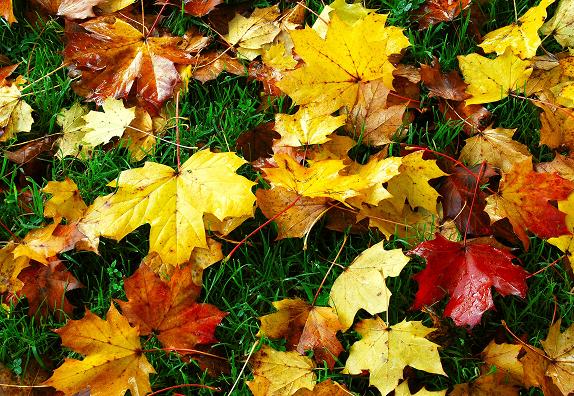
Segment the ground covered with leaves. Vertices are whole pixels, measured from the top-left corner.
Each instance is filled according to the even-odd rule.
[[[574,247],[574,55],[574,0],[411,0],[321,3],[315,0],[268,2],[89,0],[0,1],[0,142],[3,152],[0,174],[0,364],[0,393],[10,395],[236,394],[241,395],[567,395],[574,393],[574,281],[570,253]]]

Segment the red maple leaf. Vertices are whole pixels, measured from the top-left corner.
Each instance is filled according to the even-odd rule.
[[[414,276],[419,286],[412,309],[419,309],[424,305],[428,305],[440,300],[448,293],[450,299],[445,308],[444,315],[451,317],[458,326],[468,325],[472,327],[479,323],[482,317],[483,313],[494,306],[491,288],[493,287],[502,295],[516,295],[524,298],[527,290],[526,279],[529,273],[521,267],[512,263],[513,255],[507,250],[483,243],[461,242],[451,242],[438,233],[434,240],[424,241],[409,252],[424,257],[427,262],[426,268]]]

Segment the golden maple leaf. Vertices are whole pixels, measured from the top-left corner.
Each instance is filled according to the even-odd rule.
[[[484,36],[483,41],[479,46],[483,48],[486,53],[496,52],[499,55],[503,54],[507,47],[511,49],[513,53],[523,59],[530,58],[536,55],[536,51],[542,42],[537,32],[543,24],[546,18],[546,8],[556,0],[542,0],[539,5],[531,8],[514,23],[491,32]]]
[[[526,160],[530,157],[530,153],[525,145],[512,139],[516,129],[495,128],[482,131],[470,138],[466,139],[466,143],[461,152],[459,160],[472,165],[481,164],[484,160],[490,165],[500,169],[505,172],[509,172],[516,163]]]
[[[383,396],[391,392],[403,377],[403,369],[408,366],[430,373],[446,375],[443,370],[438,352],[438,345],[424,338],[436,329],[424,327],[421,322],[415,321],[409,322],[405,321],[389,327],[379,318],[363,320],[355,326],[355,330],[361,335],[362,339],[356,342],[351,346],[349,356],[345,366],[344,373],[351,374],[361,374],[363,370],[370,370],[370,384],[376,387]]]
[[[571,394],[574,390],[574,325],[572,325],[562,333],[560,332],[561,322],[561,318],[550,327],[546,340],[541,341],[543,348],[550,360],[546,373],[560,390],[565,395]]]
[[[313,371],[315,366],[310,358],[306,356],[301,356],[297,351],[285,352],[276,351],[267,345],[263,345],[263,347],[254,355],[250,361],[255,379],[246,383],[255,396],[276,396],[291,395],[301,388],[306,388],[313,391],[316,381],[316,376]]]
[[[23,269],[29,266],[30,259],[25,256],[15,257],[13,253],[16,246],[18,246],[12,242],[9,243],[0,249],[0,293],[8,292],[15,293],[20,290],[21,290],[24,285],[22,281],[17,277]]]
[[[262,46],[272,43],[275,38],[280,32],[279,24],[276,20],[280,15],[280,11],[278,5],[264,8],[256,8],[254,12],[247,18],[238,13],[229,23],[229,33],[224,37],[232,46],[236,46],[238,54],[247,59],[252,60],[263,53]]]
[[[102,104],[103,112],[95,111],[90,111],[83,117],[86,123],[82,128],[85,134],[82,138],[82,143],[94,147],[100,144],[107,143],[114,137],[118,137],[122,136],[125,130],[135,117],[135,108],[125,108],[123,100],[119,99],[109,98],[105,99]]]
[[[74,394],[89,387],[91,396],[123,395],[128,388],[133,395],[144,395],[151,391],[149,379],[149,374],[156,372],[142,352],[139,336],[137,330],[129,325],[128,321],[120,314],[112,303],[105,320],[88,311],[82,320],[71,320],[63,327],[55,331],[62,337],[62,344],[86,356],[83,360],[65,359],[64,364],[55,370],[52,376],[43,384],[51,386],[67,394]]]
[[[559,3],[557,8],[553,17],[544,24],[540,30],[541,34],[548,35],[552,34],[559,44],[565,47],[574,47],[574,3],[569,0],[561,0]]]
[[[494,59],[490,59],[482,56],[475,53],[464,56],[458,56],[459,64],[461,70],[465,81],[468,85],[466,92],[473,96],[466,100],[466,105],[487,103],[491,102],[498,101],[508,96],[508,92],[523,89],[532,71],[529,61],[525,61],[513,54],[511,49],[507,48],[503,54]]]
[[[150,224],[150,252],[157,252],[165,264],[178,265],[189,260],[192,250],[196,247],[207,248],[204,220],[204,214],[210,214],[220,221],[230,218],[242,218],[253,215],[255,197],[251,190],[254,183],[234,172],[246,162],[233,153],[213,153],[207,150],[196,152],[183,164],[178,172],[170,167],[158,163],[146,162],[143,168],[137,168],[123,171],[116,182],[112,182],[108,185],[119,188],[116,192],[104,197],[99,197],[89,208],[79,228],[87,235],[100,235],[119,240],[143,224]]]
[[[328,160],[312,161],[310,167],[304,167],[291,157],[284,154],[277,154],[274,158],[278,165],[278,168],[263,168],[267,180],[274,186],[282,187],[295,192],[302,196],[309,197],[325,197],[335,199],[342,202],[349,198],[357,196],[364,190],[380,184],[379,195],[383,189],[382,183],[397,175],[401,159],[397,157],[372,160],[352,173],[343,175],[339,173],[348,167],[342,160]]]
[[[341,126],[345,124],[345,115],[333,116],[329,114],[321,114],[306,106],[301,106],[295,114],[291,115],[278,113],[275,117],[275,130],[281,135],[281,139],[277,143],[278,146],[287,146],[296,147],[304,145],[321,144],[329,140],[328,136]]]
[[[447,175],[436,164],[436,160],[423,160],[423,151],[417,151],[402,157],[402,162],[399,170],[399,174],[393,177],[388,184],[387,189],[392,195],[390,201],[399,212],[401,212],[407,198],[411,208],[421,207],[432,213],[437,213],[436,205],[439,195],[437,191],[428,184],[429,180]]]
[[[385,250],[383,242],[379,243],[362,252],[352,263],[335,281],[331,289],[329,303],[336,311],[340,321],[346,331],[352,324],[356,313],[361,308],[373,315],[387,310],[392,292],[386,287],[385,278],[398,276],[410,259],[402,253],[401,249]]]
[[[393,77],[392,73],[395,68],[388,58],[392,54],[398,54],[410,43],[399,27],[385,27],[386,15],[372,14],[350,26],[336,16],[331,20],[326,38],[322,39],[315,30],[309,28],[291,31],[295,52],[305,61],[305,66],[286,73],[283,79],[277,83],[278,87],[292,98],[297,105],[311,104],[318,113],[328,114],[344,106],[352,108],[357,100],[360,83],[364,83],[381,78],[388,88],[392,88]]]
[[[335,15],[347,24],[351,25],[367,16],[368,15],[376,12],[376,9],[368,9],[364,7],[361,0],[356,0],[352,3],[347,3],[346,0],[334,0],[333,2],[325,6],[316,20],[312,27],[323,38],[325,38],[329,26],[328,24],[331,19],[331,14]]]
[[[67,178],[65,180],[60,182],[56,181],[51,181],[41,190],[45,193],[51,194],[52,196],[44,205],[44,216],[51,218],[64,218],[70,222],[78,221],[83,215],[87,207],[80,195],[76,184],[71,179]]]
[[[30,132],[33,121],[32,114],[32,108],[22,99],[22,95],[20,90],[16,84],[0,87],[0,142],[6,141],[13,137],[18,132]]]

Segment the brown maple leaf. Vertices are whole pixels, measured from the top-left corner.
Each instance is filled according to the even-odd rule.
[[[176,270],[168,281],[164,281],[147,266],[142,265],[132,276],[125,280],[124,287],[128,301],[117,301],[124,315],[130,323],[137,327],[140,335],[147,335],[152,332],[156,332],[161,343],[167,348],[192,349],[198,344],[210,344],[217,341],[214,335],[215,329],[226,315],[213,305],[195,302],[202,288],[194,282],[194,275],[192,265]]]
[[[430,25],[445,21],[451,21],[465,9],[470,6],[472,0],[427,0],[417,12],[420,17],[419,22],[419,29],[427,29]]]
[[[62,311],[69,315],[73,313],[74,306],[66,299],[65,293],[71,290],[84,287],[67,269],[62,261],[58,260],[54,260],[45,265],[34,263],[29,267],[25,268],[19,275],[19,279],[23,282],[24,286],[18,295],[27,297],[29,308],[29,315],[47,316],[51,312],[55,312],[57,318],[63,318]]]
[[[442,73],[437,58],[435,57],[431,65],[421,65],[420,74],[421,80],[430,91],[429,96],[435,96],[454,101],[462,101],[469,98],[471,95],[465,92],[468,85],[464,81],[458,71],[454,70],[450,71],[448,74]]]
[[[74,85],[76,92],[100,104],[107,97],[124,98],[134,91],[147,109],[155,114],[160,106],[173,95],[175,88],[180,81],[180,76],[174,64],[191,64],[197,61],[189,51],[178,48],[182,41],[180,37],[143,35],[142,32],[127,22],[113,15],[94,18],[81,24],[67,21],[65,31],[67,44],[64,50],[64,62],[70,64],[71,72],[82,76]]]

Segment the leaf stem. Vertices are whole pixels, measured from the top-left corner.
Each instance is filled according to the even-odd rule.
[[[249,234],[235,246],[232,250],[223,260],[224,263],[228,261],[245,242],[254,235],[270,223],[279,217],[293,207],[302,197],[301,195],[298,195],[296,199],[292,201],[289,205],[266,221]]]
[[[145,37],[145,41],[151,35],[160,19],[162,14],[164,11],[166,7],[170,2],[171,1],[167,0],[163,3],[163,5],[156,17],[153,23]]]
[[[348,238],[348,234],[345,234],[344,239],[339,249],[328,270],[324,276],[320,284],[312,302],[311,305],[314,306],[316,302],[320,292],[325,283],[328,276],[335,265],[337,265],[337,261],[346,243]]]
[[[179,174],[181,166],[180,145],[180,139],[179,118],[179,100],[180,92],[179,90],[176,94],[176,120],[175,124],[176,136],[176,152],[177,168]]]
[[[469,213],[466,224],[463,240],[463,246],[466,246],[467,237],[471,219],[472,215],[473,208],[475,203],[477,194],[478,194],[478,190],[480,186],[480,180],[485,169],[486,163],[487,162],[483,161],[479,170],[478,176],[476,179],[475,189],[473,195],[473,197],[469,211]]]
[[[177,352],[181,354],[193,354],[206,356],[222,360],[227,360],[220,356],[199,350],[192,349],[178,348],[152,348],[150,349],[141,350],[142,353],[166,352]]]
[[[182,384],[178,385],[175,385],[164,388],[153,392],[148,395],[149,396],[153,396],[166,392],[170,390],[182,388],[187,387],[195,387],[204,389],[208,389],[215,392],[222,392],[221,388],[218,388],[205,385],[197,384]]]

